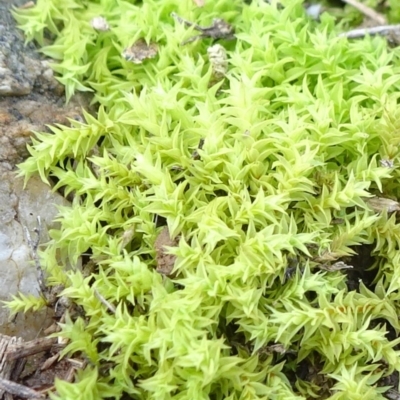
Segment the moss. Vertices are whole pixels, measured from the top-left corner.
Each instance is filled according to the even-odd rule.
[[[55,59],[54,66],[69,98],[76,90],[91,90],[100,109],[96,118],[86,114],[86,121],[52,128],[52,133],[37,133],[30,150],[31,157],[19,167],[26,179],[38,172],[44,181],[56,180],[55,188],[75,197],[71,207],[60,208],[61,229],[52,233],[52,241],[41,257],[51,285],[65,284],[64,294],[82,308],[85,316],[70,315],[58,335],[71,339],[64,354],[82,353],[90,362],[73,383],[57,381],[59,399],[133,398],[138,399],[384,399],[378,379],[400,369],[398,339],[392,341],[387,332],[399,333],[400,229],[395,214],[369,206],[368,197],[377,196],[396,200],[399,196],[399,50],[388,50],[385,40],[378,37],[352,41],[338,37],[334,19],[323,13],[320,24],[307,19],[300,0],[283,1],[283,8],[262,1],[218,0],[198,8],[192,0],[97,1],[39,0],[35,8],[16,12],[16,17],[28,38],[44,44],[43,53]],[[207,51],[213,40],[206,37],[183,46],[179,44],[197,33],[170,17],[171,11],[206,28],[213,25],[212,18],[222,18],[235,29],[235,40],[219,40],[226,52],[218,69]],[[372,247],[373,278],[351,290],[347,271],[354,255],[367,245]],[[156,239],[166,225],[175,245],[163,250],[174,260],[172,275],[161,275],[157,269],[157,260],[165,255],[155,248]],[[137,41],[159,54],[136,64],[121,56]],[[88,277],[77,268],[66,270],[67,261],[75,264],[84,253],[90,253],[95,266]],[[94,30],[89,21],[101,15],[108,22],[110,30]],[[45,44],[46,29],[55,36],[54,44]],[[15,300],[10,307],[24,307]]]

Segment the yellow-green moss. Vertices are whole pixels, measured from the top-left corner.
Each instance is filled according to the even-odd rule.
[[[372,211],[365,199],[374,195],[397,199],[400,195],[398,166],[400,135],[399,111],[400,75],[398,49],[388,50],[385,40],[377,37],[354,41],[337,37],[334,19],[324,13],[320,23],[307,19],[300,0],[282,1],[284,8],[263,1],[217,0],[198,8],[192,0],[146,0],[139,2],[120,0],[38,0],[36,8],[18,11],[15,16],[28,37],[45,45],[44,30],[49,30],[55,39],[41,50],[56,60],[54,65],[69,98],[75,90],[91,90],[100,109],[97,118],[87,115],[85,122],[54,128],[52,133],[38,133],[30,149],[31,157],[19,167],[27,178],[37,172],[45,179],[56,177],[57,187],[75,195],[72,206],[60,209],[61,230],[52,233],[53,240],[41,258],[51,284],[65,283],[64,294],[81,306],[86,316],[67,319],[60,334],[72,340],[63,353],[83,352],[90,365],[79,373],[76,383],[57,382],[58,398],[67,400],[111,398],[156,399],[310,399],[328,395],[329,399],[380,399],[385,388],[376,387],[380,377],[400,370],[399,340],[391,340],[386,331],[399,332],[400,281],[399,227],[395,216]],[[213,18],[223,18],[235,28],[236,39],[220,42],[227,50],[228,68],[225,79],[212,86],[212,67],[206,54],[212,39],[203,39],[181,47],[180,43],[196,33],[171,18],[171,11],[202,26],[211,26]],[[375,280],[350,291],[346,270],[333,271],[336,262],[355,254],[362,245],[371,245]],[[168,251],[177,256],[173,277],[163,277],[157,272],[154,243],[164,224],[180,243]],[[136,65],[122,58],[123,50],[141,38],[158,44],[158,56]],[[97,265],[89,278],[78,270],[66,271],[55,255],[74,263],[88,251]],[[98,32],[89,25],[92,18],[101,15],[107,20],[111,30]],[[114,314],[96,297],[96,291],[117,309]],[[310,373],[311,365],[320,375]],[[308,373],[301,375],[302,364]]]

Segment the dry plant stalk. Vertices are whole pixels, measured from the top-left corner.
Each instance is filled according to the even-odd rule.
[[[358,10],[363,14],[380,25],[386,25],[387,21],[385,17],[381,14],[377,12],[373,9],[372,8],[365,5],[356,0],[341,0],[344,2],[349,5],[350,5]]]

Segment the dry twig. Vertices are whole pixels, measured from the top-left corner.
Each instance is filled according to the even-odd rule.
[[[387,21],[385,17],[381,14],[377,12],[373,9],[363,4],[356,0],[341,0],[344,2],[349,5],[350,5],[355,8],[363,14],[380,25],[386,25]]]
[[[363,37],[367,35],[378,35],[376,34],[387,36],[391,34],[396,34],[400,36],[400,25],[399,24],[395,25],[385,25],[367,28],[360,28],[339,34],[339,37],[346,37],[350,39],[359,38]]]
[[[43,399],[44,397],[43,395],[32,389],[26,386],[22,385],[16,383],[6,379],[0,378],[0,390],[4,390],[4,391],[17,396],[30,399]]]
[[[187,27],[192,27],[201,33],[181,43],[181,46],[203,38],[222,39],[230,39],[234,38],[234,28],[223,19],[214,19],[212,25],[208,27],[203,27],[184,19],[176,14],[176,13],[172,11],[171,16],[179,22],[183,24]]]
[[[99,293],[97,289],[94,289],[94,291],[95,295],[102,304],[109,310],[113,313],[115,314],[116,312],[116,308],[109,302]]]

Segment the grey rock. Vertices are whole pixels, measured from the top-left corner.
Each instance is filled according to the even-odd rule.
[[[52,193],[47,186],[37,177],[32,177],[24,189],[22,178],[16,178],[15,171],[9,171],[0,168],[0,301],[8,300],[19,292],[39,296],[40,290],[38,279],[38,273],[35,266],[32,262],[31,250],[27,242],[25,227],[32,233],[37,226],[37,217],[40,217],[42,224],[40,243],[46,243],[49,239],[48,230],[57,227],[53,221],[57,213],[56,205],[66,205],[67,201],[56,193]],[[18,314],[17,320],[9,321],[8,309],[0,308],[0,333],[10,335],[15,334],[26,339],[34,338],[43,326],[51,322],[45,315],[33,318],[31,314]]]
[[[46,125],[69,124],[68,119],[81,119],[82,109],[90,110],[89,104],[90,99],[86,94],[75,96],[66,106],[62,87],[55,78],[46,60],[41,58],[33,44],[24,45],[24,37],[16,27],[9,10],[11,4],[20,5],[25,1],[0,0],[0,301],[8,301],[19,292],[38,296],[40,292],[38,273],[32,259],[31,250],[27,241],[25,228],[32,232],[36,227],[38,215],[42,221],[41,244],[48,240],[48,230],[58,226],[53,221],[57,213],[56,205],[66,205],[67,201],[36,177],[31,178],[26,187],[23,186],[23,179],[16,176],[16,165],[28,157],[26,146],[31,142],[32,131],[47,131]],[[16,318],[10,319],[8,310],[0,305],[0,333],[11,336],[19,336],[26,340],[33,339],[52,323],[53,310],[48,308],[39,313],[18,313]]]
[[[54,77],[51,70],[46,62],[40,59],[33,44],[24,45],[24,39],[22,33],[15,28],[15,24],[6,4],[0,4],[0,96],[20,96],[30,94],[35,87],[40,92],[44,93],[49,91],[62,92],[62,87]]]

